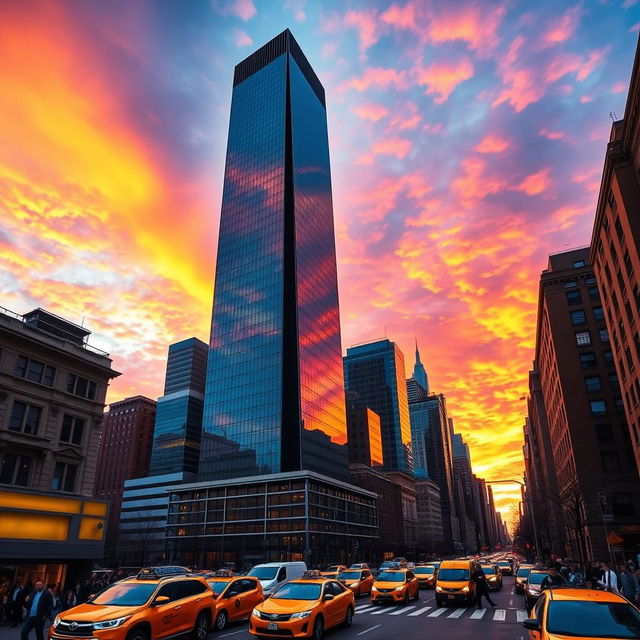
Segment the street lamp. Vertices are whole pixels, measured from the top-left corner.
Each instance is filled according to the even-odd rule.
[[[484,481],[488,484],[504,483],[505,484],[519,484],[524,490],[524,497],[525,503],[529,501],[529,496],[526,490],[526,482],[523,477],[523,481],[521,481],[514,479],[488,480]],[[537,529],[533,504],[530,502],[531,510],[532,524],[533,528],[535,549],[535,559],[538,563],[540,558],[539,553],[539,549]]]

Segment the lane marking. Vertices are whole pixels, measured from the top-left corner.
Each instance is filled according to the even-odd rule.
[[[368,611],[372,610],[376,608],[375,605],[367,605],[369,606],[364,606],[356,607],[356,613],[359,613]]]
[[[426,606],[413,612],[407,615],[412,616],[416,616],[420,615],[429,610],[433,607],[430,606]]]
[[[478,609],[472,613],[472,615],[468,618],[473,619],[482,619],[485,614],[487,610],[483,608],[484,609]]]
[[[245,631],[247,630],[245,629],[243,629],[238,631],[224,634],[220,636],[222,638],[231,636],[236,635]]]
[[[459,618],[468,610],[465,608],[458,608],[450,614],[447,618]]]
[[[512,597],[509,601],[509,607],[513,607],[513,599]]]
[[[447,612],[447,609],[443,608],[439,608],[432,612],[433,613],[428,614],[428,617],[437,617],[442,615]]]
[[[373,626],[355,635],[360,636],[376,629],[383,625],[379,624],[374,626]]]
[[[518,610],[516,611],[517,621],[520,623],[527,619],[528,619],[528,615],[526,611],[527,610]]]
[[[391,610],[384,605],[377,605],[375,608],[378,610],[366,612],[371,614],[372,615],[378,615],[387,613]]]
[[[412,609],[413,609],[417,608],[414,606],[406,606],[408,607],[403,607],[403,608],[396,611],[391,612],[389,615],[399,615],[403,614]]]
[[[505,621],[506,617],[506,610],[504,609],[496,609],[494,615],[493,620],[496,621]]]

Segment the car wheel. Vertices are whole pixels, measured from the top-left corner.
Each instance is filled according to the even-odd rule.
[[[210,621],[209,617],[206,613],[202,612],[198,615],[193,632],[193,636],[195,640],[206,640],[207,636],[209,632],[210,625]]]
[[[215,627],[217,631],[221,631],[225,629],[227,625],[228,617],[226,610],[221,610],[216,617],[215,623]]]
[[[143,628],[138,628],[134,629],[127,635],[126,640],[149,640],[149,635],[147,631]]]
[[[324,634],[324,625],[322,616],[318,615],[315,620],[311,637],[314,640],[321,640]]]
[[[353,611],[352,607],[348,607],[345,615],[344,626],[348,628],[349,627],[351,627],[353,619]]]

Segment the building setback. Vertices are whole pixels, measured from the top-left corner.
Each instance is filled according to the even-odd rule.
[[[606,323],[613,346],[613,356],[617,373],[637,467],[640,471],[640,217],[637,213],[640,209],[640,149],[638,142],[640,131],[640,46],[636,51],[624,115],[624,119],[613,123],[609,142],[607,146],[592,236],[590,258],[600,290]]]
[[[92,498],[99,438],[108,383],[119,374],[112,369],[108,354],[92,347],[87,342],[90,331],[42,309],[37,309],[22,316],[0,307],[0,564],[16,566],[16,574],[26,581],[40,579],[48,583],[64,583],[80,577],[103,556],[105,526],[107,522],[107,502]]]
[[[109,410],[105,413],[100,438],[96,473],[93,492],[96,497],[109,501],[109,517],[105,543],[105,557],[109,560],[114,557],[118,534],[124,481],[131,478],[145,477],[148,473],[151,456],[151,448],[156,412],[156,402],[143,396],[136,396],[109,404]]]
[[[344,377],[346,390],[355,394],[355,401],[359,406],[371,408],[380,418],[384,459],[384,470],[413,473],[413,458],[405,372],[404,357],[398,345],[386,339],[373,342],[350,347],[344,359]]]
[[[368,407],[358,407],[353,393],[347,391],[347,419],[349,464],[361,463],[372,467],[376,466],[381,467],[384,461],[381,435],[380,417]]]
[[[535,357],[551,447],[552,462],[557,481],[558,494],[544,493],[533,499],[561,506],[564,518],[565,536],[570,547],[570,556],[580,560],[610,557],[608,540],[622,538],[624,549],[635,552],[640,541],[640,481],[637,474],[608,332],[593,269],[588,262],[589,248],[583,248],[549,256],[548,268],[541,274]],[[554,548],[553,553],[564,555],[567,550]],[[538,421],[536,428],[543,428],[544,421]]]

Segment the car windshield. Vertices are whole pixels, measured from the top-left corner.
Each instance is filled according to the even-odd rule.
[[[272,599],[303,600],[313,601],[319,599],[321,594],[321,584],[313,583],[303,584],[305,583],[287,583],[280,588],[272,597]]]
[[[484,574],[487,575],[495,575],[497,571],[495,567],[487,566],[483,566],[482,569]]]
[[[531,568],[520,568],[517,573],[517,577],[528,577],[531,571]]]
[[[361,575],[360,571],[342,571],[338,576],[339,579],[352,580],[359,580]]]
[[[510,563],[507,561],[499,561],[498,564],[498,566],[510,566]]]
[[[530,573],[528,581],[529,584],[538,585],[540,585],[544,579],[548,574],[546,573]]]
[[[469,580],[469,569],[463,569],[445,568],[439,570],[438,576],[438,580],[445,581],[454,581]]]
[[[405,574],[402,572],[380,572],[377,577],[377,581],[396,582],[403,582],[405,579]]]
[[[147,602],[157,587],[157,584],[121,583],[117,583],[101,592],[91,601],[91,604],[101,605],[124,606],[140,606]]]
[[[332,572],[334,573],[338,571],[340,567],[337,565],[334,565],[327,567],[326,572]]]
[[[256,577],[261,580],[270,580],[275,578],[277,571],[278,567],[254,567],[249,571],[248,575],[251,576]]]
[[[208,581],[208,583],[212,589],[216,594],[220,595],[229,583],[228,581]]]
[[[427,574],[430,575],[434,573],[435,569],[435,568],[431,566],[429,567],[417,567],[413,570],[415,574],[423,575]]]
[[[547,616],[547,629],[549,633],[565,636],[578,636],[586,638],[605,638],[636,639],[640,637],[640,613],[633,607],[625,602],[560,601],[553,601],[549,604]]]

